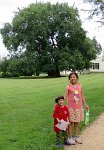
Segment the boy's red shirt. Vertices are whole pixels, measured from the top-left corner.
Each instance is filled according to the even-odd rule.
[[[59,132],[61,130],[59,129],[55,126],[57,123],[58,123],[56,119],[57,118],[60,120],[64,119],[62,120],[67,121],[67,119],[69,116],[69,112],[67,106],[61,107],[59,105],[55,105],[54,114],[53,112],[54,124],[54,130],[55,132]]]

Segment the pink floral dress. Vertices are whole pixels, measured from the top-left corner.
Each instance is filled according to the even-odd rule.
[[[67,85],[68,93],[68,101],[67,101],[69,113],[70,115],[69,121],[72,122],[77,122],[84,121],[84,113],[83,109],[82,94],[82,88],[80,83],[79,83],[75,86],[74,87],[71,83]]]

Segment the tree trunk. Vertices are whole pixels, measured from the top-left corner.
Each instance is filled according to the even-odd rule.
[[[52,70],[54,71],[49,71],[48,73],[48,77],[61,77],[60,72],[61,71],[56,70],[58,71]]]

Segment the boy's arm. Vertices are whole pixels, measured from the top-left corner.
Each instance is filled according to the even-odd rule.
[[[53,118],[57,120],[58,123],[62,123],[61,122],[58,117],[58,109],[59,108],[55,107],[53,115]]]
[[[61,122],[57,117],[56,119],[59,124],[61,124]]]

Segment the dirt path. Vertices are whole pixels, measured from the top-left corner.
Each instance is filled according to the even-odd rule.
[[[66,145],[65,150],[104,150],[104,112],[99,118],[88,127],[84,130],[80,136],[81,140],[82,140],[83,144],[78,144],[71,146],[67,146]]]

